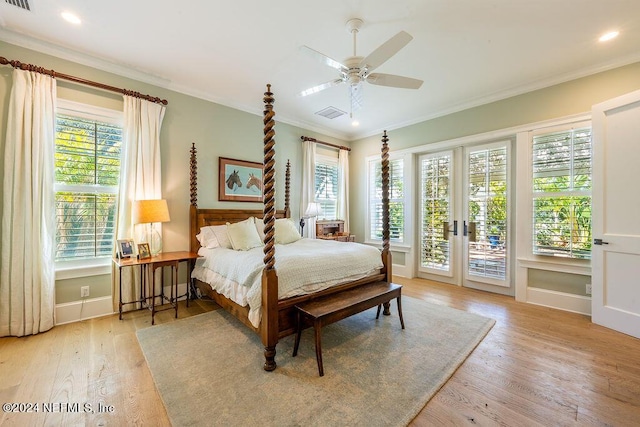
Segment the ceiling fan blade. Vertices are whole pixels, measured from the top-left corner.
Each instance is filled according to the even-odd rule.
[[[300,49],[318,61],[332,68],[336,69],[340,71],[346,71],[349,69],[345,65],[307,46],[302,46]]]
[[[412,36],[404,31],[400,31],[400,32],[385,42],[360,62],[360,68],[367,67],[368,71],[371,71],[384,63],[410,42],[413,38]]]
[[[395,87],[399,88],[414,89],[419,89],[424,82],[421,80],[402,76],[380,73],[373,73],[368,75],[366,79],[367,82],[376,85]]]
[[[337,85],[343,83],[343,79],[336,79],[331,81],[312,87],[307,89],[299,93],[298,94],[299,97],[302,97],[310,95],[321,91]]]

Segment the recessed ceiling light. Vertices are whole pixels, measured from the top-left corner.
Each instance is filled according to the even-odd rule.
[[[611,40],[615,38],[619,35],[619,31],[610,31],[601,36],[599,39],[600,42],[603,42]]]
[[[73,24],[79,25],[81,22],[80,18],[78,16],[71,12],[62,12],[61,15],[65,20]]]
[[[355,120],[352,121],[352,126],[356,127],[359,126],[360,122],[359,124],[359,121]]]

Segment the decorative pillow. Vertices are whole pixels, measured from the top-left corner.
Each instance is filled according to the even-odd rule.
[[[276,219],[275,226],[275,240],[277,244],[286,244],[294,242],[302,238],[298,230],[293,221],[287,218]]]
[[[216,237],[220,247],[223,247],[228,249],[232,249],[232,245],[228,235],[227,229],[227,225],[220,225],[216,226],[212,226],[212,230]]]
[[[265,238],[264,229],[264,223],[263,219],[259,218],[255,218],[255,222],[257,231],[262,242],[264,242],[264,236]]]
[[[201,228],[200,233],[196,235],[197,240],[199,241],[202,247],[210,248],[212,249],[220,246],[219,242],[214,231],[214,226],[207,226]],[[226,226],[220,226],[225,228],[226,233]]]
[[[243,221],[233,224],[227,223],[227,232],[233,248],[235,250],[248,250],[263,245],[258,234],[253,217]]]

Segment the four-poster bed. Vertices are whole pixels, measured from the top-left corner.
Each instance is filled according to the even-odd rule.
[[[383,245],[381,254],[376,248],[376,261],[380,268],[354,280],[349,278],[340,281],[332,287],[306,294],[279,298],[279,278],[276,269],[276,220],[290,217],[290,165],[288,161],[285,176],[285,205],[283,210],[275,210],[275,153],[273,95],[268,84],[264,97],[264,133],[263,210],[225,209],[205,209],[197,207],[197,161],[195,144],[191,146],[190,167],[190,251],[197,252],[202,248],[198,235],[204,227],[237,223],[252,218],[261,218],[264,225],[264,233],[262,250],[263,254],[260,283],[260,317],[257,326],[249,320],[250,308],[242,305],[216,291],[208,284],[201,280],[195,279],[195,284],[202,293],[208,296],[260,335],[264,348],[265,370],[270,371],[276,368],[276,346],[278,339],[296,333],[296,305],[329,295],[356,288],[363,285],[382,281],[391,283],[391,256],[389,248],[389,170],[388,139],[385,130],[382,141]],[[336,243],[340,245],[359,245],[357,252],[365,252],[372,247],[353,243]],[[384,314],[389,314],[389,303],[384,304]]]

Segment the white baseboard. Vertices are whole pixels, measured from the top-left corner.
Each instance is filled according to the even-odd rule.
[[[403,265],[396,264],[392,264],[392,273],[395,277],[395,275],[406,278],[411,278],[413,277],[411,273],[411,267]]]
[[[562,310],[586,315],[591,316],[591,298],[586,296],[574,295],[561,292],[537,288],[529,287],[527,289],[527,297],[526,302],[534,304]]]
[[[64,324],[113,314],[112,297],[111,295],[103,297],[88,299],[66,303],[56,305],[56,325],[60,325]]]
[[[82,300],[59,304],[56,305],[56,325],[60,325],[114,314],[112,300],[112,295],[102,297]],[[183,296],[186,292],[187,287],[186,283],[179,283],[177,294]],[[171,291],[170,286],[165,286],[165,295],[169,296]]]

